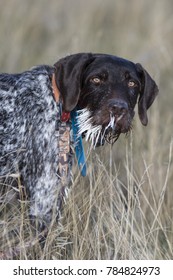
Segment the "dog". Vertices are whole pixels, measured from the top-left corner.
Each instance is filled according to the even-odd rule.
[[[71,129],[69,113],[75,109],[79,112],[78,117],[79,134],[91,141],[92,147],[103,145],[105,141],[112,143],[116,141],[121,133],[128,133],[132,127],[132,121],[135,115],[134,108],[138,101],[138,112],[141,123],[146,126],[148,122],[147,111],[152,104],[158,93],[158,88],[155,82],[144,68],[138,63],[136,64],[128,60],[111,55],[105,54],[79,53],[62,58],[53,66],[43,65],[34,67],[28,71],[18,74],[0,74],[0,172],[1,184],[14,184],[14,174],[19,174],[21,183],[28,195],[30,203],[30,218],[38,220],[41,229],[50,224],[53,213],[58,217],[62,206],[63,197],[66,193],[66,188],[70,183],[70,176],[73,154],[69,140],[66,160],[60,160],[60,147],[58,143],[63,122],[66,132],[66,123],[70,124],[67,128]],[[58,166],[65,163],[68,171],[63,174]],[[62,184],[62,176],[65,176],[65,183]]]

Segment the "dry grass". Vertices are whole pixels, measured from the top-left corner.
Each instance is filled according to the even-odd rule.
[[[11,258],[10,248],[14,247],[17,259],[173,259],[173,172],[172,153],[173,137],[172,105],[173,99],[172,40],[173,22],[172,15],[173,5],[171,0],[140,0],[105,1],[97,0],[81,1],[77,0],[71,1],[67,0],[51,1],[51,5],[45,0],[29,1],[11,0],[7,1],[1,0],[0,20],[1,50],[0,56],[1,72],[21,71],[34,65],[43,63],[52,64],[61,56],[70,53],[86,51],[112,53],[142,63],[156,80],[160,88],[160,95],[149,113],[149,124],[147,128],[142,127],[136,115],[133,132],[127,138],[122,135],[114,147],[106,146],[91,152],[88,158],[88,174],[87,178],[81,178],[75,171],[74,183],[59,227],[52,225],[44,252],[34,240],[32,230],[27,217],[27,203],[22,203],[13,199],[11,205],[6,204],[8,197],[1,197],[0,214],[0,251],[6,253],[7,257]]]

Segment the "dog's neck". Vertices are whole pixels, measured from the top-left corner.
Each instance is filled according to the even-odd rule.
[[[53,73],[52,78],[52,85],[54,98],[57,104],[59,102],[60,96],[60,92],[57,86],[56,85],[55,77],[55,73]]]
[[[60,102],[60,92],[56,84],[55,77],[55,73],[53,73],[52,78],[52,83],[53,95],[55,100],[57,104]],[[70,120],[70,112],[62,111],[61,117],[61,121],[64,122],[66,122]]]
[[[73,141],[75,144],[75,151],[78,163],[81,173],[82,176],[86,176],[86,164],[85,155],[82,142],[82,138],[79,134],[79,129],[77,117],[77,112],[75,108],[71,113],[69,112],[64,111],[60,112],[60,118],[61,124],[64,128],[66,127],[65,131],[63,130],[67,137],[62,136],[60,132],[60,138],[64,138],[62,139],[64,140],[59,142],[62,143],[64,142],[66,148],[64,149],[60,148],[65,151],[68,150],[67,154],[69,153],[70,145],[70,134],[68,131],[70,121],[72,125],[73,135]],[[52,83],[53,95],[55,100],[57,104],[60,104],[61,100],[60,99],[60,92],[56,84],[55,75],[55,73],[53,73],[52,78]],[[65,157],[63,153],[61,157]],[[67,158],[68,156],[69,155],[65,155]],[[61,173],[60,176],[62,175]]]

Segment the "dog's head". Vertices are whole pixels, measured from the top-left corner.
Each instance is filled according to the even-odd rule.
[[[78,54],[68,56],[58,61],[55,65],[55,72],[56,82],[62,97],[63,103],[63,109],[66,111],[71,111],[75,108],[80,109],[79,121],[80,133],[86,133],[86,137],[92,139],[95,144],[102,142],[103,138],[111,142],[115,141],[121,133],[126,133],[130,130],[134,114],[134,109],[137,102],[138,102],[138,112],[142,125],[148,125],[147,111],[153,102],[158,92],[158,88],[155,82],[147,72],[140,64],[136,64],[130,61],[110,55],[100,54],[80,53]]]

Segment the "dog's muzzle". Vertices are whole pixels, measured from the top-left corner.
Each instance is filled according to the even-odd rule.
[[[128,105],[126,102],[120,100],[116,101],[112,101],[110,102],[108,107],[109,107],[110,116],[111,122],[110,128],[112,129],[112,133],[113,132],[117,133],[115,132],[125,133],[129,130],[130,118],[129,112]]]
[[[105,123],[102,127],[102,138],[99,138],[97,142],[97,146],[104,143],[102,139],[104,134],[104,141],[105,139],[108,143],[113,144],[119,137],[121,133],[127,133],[131,128],[131,122],[134,116],[134,112],[130,112],[128,106],[128,105],[125,101],[117,100],[111,100],[108,105],[108,109],[109,113],[108,112],[109,117],[106,126]]]
[[[112,101],[111,103],[110,101],[109,108],[109,109],[112,115],[116,117],[114,118],[117,118],[117,121],[123,117],[124,115],[128,113],[128,106],[126,102],[122,101]]]
[[[131,128],[131,122],[135,112],[129,112],[128,104],[126,102],[119,100],[115,100],[117,101],[111,100],[108,105],[106,112],[104,111],[102,115],[101,112],[95,114],[87,109],[80,110],[78,120],[79,121],[80,133],[85,136],[86,140],[91,140],[93,147],[103,145],[105,141],[112,144],[118,139],[121,133],[127,133]]]

